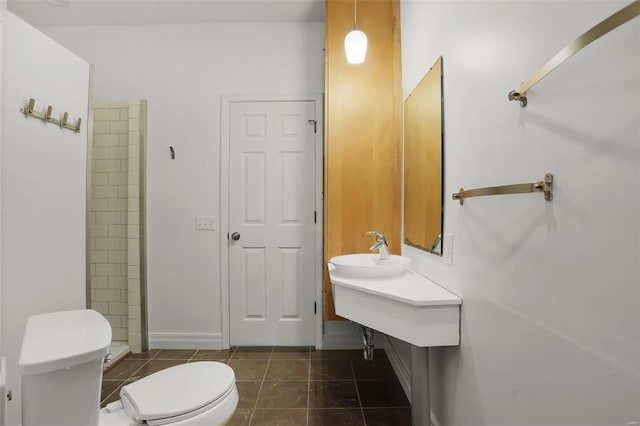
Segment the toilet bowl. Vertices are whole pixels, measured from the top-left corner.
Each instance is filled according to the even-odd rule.
[[[121,399],[102,409],[100,413],[100,426],[127,426],[140,424],[154,426],[164,425],[173,426],[203,426],[220,425],[232,415],[238,403],[238,397],[233,370],[228,366],[218,362],[204,361],[179,365],[160,371],[123,387],[120,392]]]
[[[36,315],[28,319],[19,360],[19,367],[22,377],[22,426],[132,426],[136,425],[211,426],[222,424],[233,414],[238,401],[234,371],[224,363],[207,361],[178,365],[158,372],[122,387],[120,394],[121,399],[99,410],[103,367],[111,338],[111,327],[103,316],[92,310],[78,310]]]

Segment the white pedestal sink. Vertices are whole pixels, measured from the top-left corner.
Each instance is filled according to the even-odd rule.
[[[367,327],[377,330],[411,344],[411,368],[412,422],[414,426],[430,425],[428,346],[459,346],[460,312],[461,298],[411,270],[403,268],[394,276],[380,277],[375,275],[376,266],[371,266],[363,272],[367,275],[347,274],[335,267],[332,260],[328,266],[336,313],[341,316]]]

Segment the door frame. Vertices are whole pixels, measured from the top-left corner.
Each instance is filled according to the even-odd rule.
[[[323,151],[323,94],[312,94],[232,95],[221,95],[220,188],[220,203],[219,207],[220,227],[220,280],[221,296],[220,301],[222,344],[224,349],[230,348],[230,291],[229,268],[229,248],[227,236],[229,232],[229,171],[230,129],[230,111],[232,103],[259,102],[314,102],[316,127],[315,140],[315,192],[314,197],[315,209],[317,213],[315,235],[314,293],[316,305],[315,324],[315,344],[318,349],[322,349],[323,323],[323,299],[322,295],[323,279]]]

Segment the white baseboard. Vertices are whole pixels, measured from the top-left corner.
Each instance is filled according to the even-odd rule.
[[[362,337],[360,325],[350,321],[324,321],[323,326],[324,331],[322,341],[322,349],[358,349],[362,348]]]
[[[150,349],[223,349],[222,333],[160,333],[149,333],[149,345]]]

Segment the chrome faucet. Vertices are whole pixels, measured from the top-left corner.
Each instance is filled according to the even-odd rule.
[[[379,250],[380,259],[385,260],[390,259],[388,245],[386,240],[383,234],[379,232],[375,231],[370,231],[365,233],[365,235],[372,235],[376,236],[376,243],[369,248],[370,252],[371,251]]]

